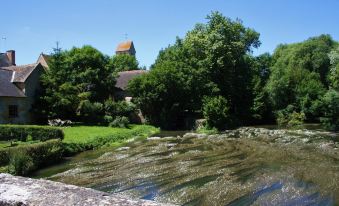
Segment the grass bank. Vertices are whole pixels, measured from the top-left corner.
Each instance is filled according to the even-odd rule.
[[[16,175],[26,175],[33,171],[45,166],[55,164],[64,157],[73,155],[77,153],[102,147],[118,146],[130,139],[135,138],[145,138],[160,131],[159,129],[152,126],[144,125],[132,125],[128,128],[118,128],[94,126],[55,127],[55,128],[48,127],[26,126],[25,127],[12,125],[10,127],[6,126],[7,130],[1,130],[4,134],[2,139],[7,140],[8,141],[0,141],[0,172],[9,172]],[[11,135],[11,138],[7,138],[7,134],[14,134],[7,131],[16,131],[22,128],[26,128],[20,134],[20,138],[16,137],[19,135]],[[54,138],[49,134],[44,135],[47,129],[54,134]],[[60,130],[55,133],[55,129]],[[12,129],[16,127],[16,130]],[[62,135],[59,135],[60,131]]]
[[[81,126],[67,127],[63,128],[64,133],[64,137],[63,142],[65,146],[65,151],[66,155],[70,155],[87,150],[99,148],[105,146],[118,146],[123,143],[127,140],[133,138],[138,138],[147,137],[160,131],[159,129],[152,126],[146,125],[130,125],[130,128],[114,128],[110,127],[90,126]]]

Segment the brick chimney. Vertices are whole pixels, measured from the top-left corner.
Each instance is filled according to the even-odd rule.
[[[6,53],[9,60],[10,64],[15,66],[16,65],[15,62],[15,51],[13,50],[8,50]]]

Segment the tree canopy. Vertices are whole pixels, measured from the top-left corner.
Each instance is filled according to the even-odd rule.
[[[148,75],[141,76],[131,83],[129,89],[135,98],[135,100],[140,106],[144,113],[151,123],[168,128],[172,128],[172,122],[176,122],[180,121],[181,115],[185,113],[193,114],[196,113],[201,113],[204,96],[220,95],[226,98],[229,105],[229,112],[240,121],[248,122],[253,99],[252,94],[252,76],[251,66],[253,63],[253,58],[249,55],[253,48],[260,46],[259,34],[252,29],[244,27],[240,20],[234,21],[217,12],[214,12],[207,17],[208,22],[205,24],[197,24],[194,29],[186,34],[185,38],[181,39],[177,38],[175,44],[161,51],[152,68]]]
[[[286,45],[280,45],[275,51],[273,55],[273,60],[274,62],[271,68],[271,75],[266,87],[275,111],[284,109],[289,105],[293,105],[298,112],[302,112],[306,114],[306,119],[311,121],[320,116],[321,103],[321,99],[327,90],[329,83],[327,79],[330,69],[330,60],[328,54],[334,47],[335,43],[329,35],[322,35],[321,36],[311,38],[301,43]]]
[[[111,58],[109,63],[111,67],[115,69],[116,72],[127,71],[131,70],[135,70],[139,69],[139,64],[135,56],[127,54],[119,54],[115,55]]]
[[[339,44],[328,35],[322,35],[310,38],[300,43],[286,44],[279,45],[272,55],[267,53],[257,56],[252,55],[252,50],[260,46],[259,33],[252,29],[244,26],[240,20],[232,20],[217,12],[212,12],[207,18],[206,23],[199,23],[182,38],[177,38],[173,44],[160,51],[149,72],[134,79],[128,84],[128,91],[133,97],[133,101],[142,111],[149,123],[168,129],[186,128],[191,119],[205,118],[207,127],[223,130],[242,125],[264,124],[277,122],[288,126],[301,125],[304,121],[313,122],[322,122],[327,128],[335,130],[339,129],[338,113],[339,81]],[[138,69],[139,65],[134,56],[120,54],[110,58],[89,45],[67,51],[56,50],[50,61],[50,68],[42,78],[44,91],[41,98],[42,112],[53,118],[69,119],[78,121],[99,122],[104,119],[110,124],[114,125],[126,122],[124,116],[135,110],[135,106],[121,103],[114,103],[110,97],[114,95],[115,76],[117,72]],[[120,117],[113,123],[114,117]]]

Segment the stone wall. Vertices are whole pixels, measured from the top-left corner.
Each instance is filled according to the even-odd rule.
[[[17,84],[18,88],[21,88],[27,97],[0,97],[0,124],[26,124],[33,123],[34,121],[31,109],[32,109],[32,105],[35,101],[37,97],[37,92],[40,87],[40,77],[44,70],[42,66],[38,65],[36,69],[32,72],[25,82],[26,83],[21,83]],[[9,118],[8,111],[8,105],[18,105],[18,117],[14,118]]]
[[[24,97],[0,97],[0,124],[9,124],[7,123],[14,124],[24,124],[29,122],[30,120],[30,116],[29,111],[31,104],[28,98]],[[18,117],[14,118],[9,118],[8,109],[9,104],[10,105],[17,105],[18,107]]]
[[[91,189],[79,187],[51,181],[39,179],[33,179],[13,176],[5,173],[0,173],[0,206],[32,205],[37,206],[41,205],[56,206],[88,206],[92,205],[99,206],[111,205],[128,206],[170,206],[170,204],[164,204],[151,201],[137,199],[133,199],[119,195],[112,195]]]

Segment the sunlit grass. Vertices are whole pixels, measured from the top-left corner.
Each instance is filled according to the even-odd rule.
[[[65,136],[63,142],[66,143],[85,143],[94,141],[99,138],[108,138],[112,140],[112,143],[116,141],[123,140],[129,138],[135,137],[136,136],[145,137],[155,133],[159,131],[159,129],[152,126],[144,125],[131,125],[130,128],[117,128],[97,126],[81,126],[67,127],[63,129]]]

